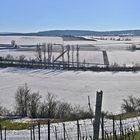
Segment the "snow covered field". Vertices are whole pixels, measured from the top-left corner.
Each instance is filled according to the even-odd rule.
[[[17,68],[7,68],[3,69],[0,69],[0,94],[1,96],[0,101],[1,105],[5,106],[9,108],[13,107],[14,105],[14,99],[15,93],[19,85],[20,86],[25,84],[23,83],[27,83],[29,87],[35,91],[39,91],[44,98],[48,91],[57,96],[60,100],[69,102],[73,104],[79,104],[87,108],[87,100],[88,94],[91,98],[91,101],[93,108],[95,104],[95,99],[96,91],[101,90],[103,90],[104,94],[103,99],[103,110],[111,112],[116,113],[120,112],[120,108],[122,101],[122,99],[128,97],[126,96],[132,95],[136,97],[139,97],[139,93],[140,91],[139,87],[140,83],[140,72],[136,73],[126,72],[113,73],[109,72],[99,72],[101,73],[87,71],[87,72],[76,71],[42,70],[21,69]]]
[[[137,45],[139,48],[140,44],[140,37],[127,37],[132,40],[130,41],[120,41],[112,40],[108,39],[112,37],[110,37],[109,36],[107,40],[98,40],[97,38],[97,41],[64,41],[64,44],[67,45],[67,44],[72,45],[78,45],[76,44],[80,45],[85,46],[83,45],[92,46],[92,47],[97,49],[100,50],[105,50],[109,51],[116,50],[125,50],[127,49],[133,44]],[[106,36],[105,38],[107,38]]]
[[[40,91],[40,93],[44,98],[48,91],[53,94],[58,96],[59,99],[64,100],[73,104],[79,104],[83,106],[87,107],[87,96],[90,95],[92,100],[92,105],[95,106],[95,94],[97,90],[104,90],[103,109],[105,111],[109,111],[115,113],[119,112],[122,99],[130,95],[135,95],[133,96],[139,97],[139,93],[140,91],[139,87],[140,83],[140,72],[136,73],[125,72],[121,73],[116,73],[106,72],[102,73],[92,72],[64,71],[46,70],[34,70],[26,69],[8,68],[0,69],[0,92],[1,96],[0,100],[1,104],[9,108],[14,107],[14,98],[15,92],[18,86],[24,85],[26,83],[35,91]],[[102,50],[106,50],[107,52],[110,64],[116,63],[120,65],[140,65],[140,51],[131,52],[126,49],[132,44],[140,45],[140,37],[134,37],[130,39],[133,41],[115,41],[109,40],[87,41],[64,41],[59,37],[34,37],[10,36],[6,37],[0,36],[0,44],[11,44],[11,40],[15,40],[20,45],[35,45],[38,43],[48,42],[61,43],[73,45],[82,45],[83,50],[79,52],[79,56],[80,62],[86,61],[88,63],[98,63],[103,64],[103,59]],[[20,55],[24,55],[28,58],[35,58],[35,51],[22,51],[10,50],[6,49],[4,50],[0,50],[0,56],[6,56],[8,53],[18,58]],[[52,52],[55,59],[60,53],[58,52]],[[65,59],[67,59],[67,54],[65,54]]]
[[[19,45],[36,45],[40,43],[40,44],[45,43],[60,44],[64,43],[63,42],[62,38],[60,37],[46,37],[32,36],[0,36],[0,44],[11,44],[11,41],[14,40],[15,40],[16,44]]]
[[[112,64],[116,63],[121,66],[123,66],[125,64],[127,66],[140,65],[140,51],[133,51],[135,52],[130,51],[126,51],[122,50],[123,51],[118,50],[120,51],[107,51],[108,59],[109,59],[109,63]],[[101,64],[105,63],[103,61],[103,56],[102,51],[80,51],[79,54],[79,58],[80,62],[84,62],[85,59],[85,62],[90,63],[97,63]],[[9,54],[15,57],[20,57],[18,56],[24,55],[27,59],[32,58],[36,58],[36,52],[34,51],[23,51],[7,50],[1,50],[0,52],[0,56],[6,57]],[[52,55],[55,59],[58,55],[59,56],[60,53],[56,52],[53,52]],[[67,54],[65,54],[64,57],[67,62]],[[73,55],[75,55],[74,57],[74,61],[76,61],[76,53]],[[71,61],[71,57],[70,55],[70,59]],[[61,58],[59,60],[63,61],[61,59]]]
[[[60,44],[69,45],[80,45],[79,59],[81,63],[82,62],[84,61],[88,63],[98,63],[103,64],[103,59],[102,50],[106,50],[108,55],[109,63],[112,64],[117,63],[117,64],[122,66],[123,65],[140,65],[140,52],[139,50],[134,52],[130,51],[128,51],[128,48],[133,44],[137,45],[138,48],[140,45],[140,37],[128,37],[132,40],[130,41],[121,41],[107,40],[87,41],[62,41],[64,40],[60,37],[44,37],[30,36],[32,37],[26,36],[27,37],[23,36],[0,36],[0,44],[7,44],[11,44],[11,40],[15,40],[17,44],[22,45],[35,45],[40,43],[41,44],[45,42],[48,43]],[[13,50],[9,50],[9,48],[3,50],[3,49],[0,50],[0,56],[5,56],[9,54],[13,55],[14,57],[18,57],[21,55],[25,55],[27,59],[28,58],[35,58],[36,52],[27,47],[26,46],[26,51],[21,50],[23,51],[17,50],[19,51]],[[56,50],[58,49],[60,52],[53,52],[52,56],[55,58],[61,53],[60,46],[55,46]],[[67,54],[65,54],[65,60],[67,60]],[[75,57],[74,59],[76,60],[76,50],[75,53]],[[71,59],[71,55],[72,55],[70,51],[70,61]],[[2,49],[2,45],[1,46]]]
[[[140,66],[140,51],[133,51],[135,52],[129,51],[109,51],[107,52],[108,56],[108,57],[110,64],[112,64],[116,63],[121,66],[125,65],[128,66],[133,66],[135,65]]]
[[[103,60],[103,56],[101,51],[80,51],[79,54],[79,60],[80,62],[84,62],[84,61],[88,63],[95,63],[104,64]],[[31,59],[35,58],[34,59],[36,58],[36,54],[38,54],[34,51],[23,51],[7,50],[1,50],[0,52],[0,56],[5,57],[9,54],[13,56],[14,56],[14,58],[18,57],[22,55],[23,55],[27,58],[25,59],[33,58]],[[54,58],[54,59],[58,57],[60,54],[60,52],[53,52],[52,55]],[[65,61],[68,61],[67,54],[65,54],[64,57]],[[74,60],[76,63],[76,52],[74,52]],[[70,52],[70,61],[72,61],[71,58],[72,60],[72,55]],[[61,61],[62,61],[62,58],[57,59]]]
[[[103,105],[102,110],[111,112],[114,114],[120,113],[121,109],[122,99],[126,98],[131,95],[135,97],[139,97],[140,87],[139,89],[140,81],[140,72],[135,73],[129,72],[120,72],[116,73],[106,72],[94,72],[88,71],[84,72],[80,71],[71,71],[53,70],[49,70],[13,68],[0,68],[0,105],[7,107],[9,109],[13,110],[15,105],[14,102],[15,93],[18,87],[23,86],[26,82],[30,88],[34,91],[39,91],[44,100],[48,92],[49,92],[56,96],[59,100],[68,102],[74,105],[80,105],[87,109],[88,109],[88,96],[90,96],[91,104],[94,110],[95,109],[96,91],[103,90]],[[87,41],[63,41],[62,38],[56,37],[22,37],[16,36],[10,37],[0,37],[0,44],[6,44],[11,44],[11,40],[15,40],[18,45],[35,45],[41,43],[52,43],[68,45],[80,45],[81,49],[79,53],[79,58],[80,62],[84,61],[88,63],[98,63],[103,64],[103,56],[102,51],[106,50],[110,64],[116,63],[121,66],[125,64],[130,66],[135,65],[140,65],[140,51],[128,51],[128,47],[133,44],[140,46],[140,37],[131,38],[132,41],[113,41],[109,40]],[[1,45],[0,45],[1,49],[0,52],[0,56],[5,56],[9,54],[18,57],[24,54],[28,58],[35,58],[36,52],[27,48],[23,51],[6,48],[5,45],[3,50]],[[12,140],[26,140],[30,139],[30,130],[24,130],[18,131],[12,130],[14,131],[7,131],[7,139]],[[93,132],[93,127],[90,120],[80,120],[81,135],[87,137],[92,136]],[[65,124],[66,126],[67,136],[71,139],[77,138],[77,129],[76,122],[74,121],[72,122],[66,122]],[[56,123],[51,125],[51,139],[54,140],[55,138],[55,127],[57,128],[58,136],[59,140],[63,138],[63,123]],[[140,118],[132,118],[123,121],[123,125],[125,129],[135,126],[136,130],[138,129],[138,119],[140,120]],[[47,139],[47,125],[41,125],[41,139],[43,140]],[[112,120],[105,120],[105,129],[108,133],[112,132]],[[55,51],[52,55],[56,58],[61,52]],[[36,134],[36,139],[38,139],[38,131],[36,126],[35,132]],[[116,121],[116,128],[118,132],[119,123],[120,122]],[[76,60],[76,51],[74,55],[74,60]],[[67,53],[64,57],[67,62]],[[70,52],[70,60],[72,54]]]
[[[28,36],[0,36],[0,44],[11,44],[11,41],[14,40],[15,40],[16,44],[19,45],[34,45],[41,44],[46,42],[47,43],[57,44],[72,45],[92,46],[94,48],[96,45],[99,50],[116,50],[121,49],[119,50],[124,50],[130,46],[131,44],[135,44],[139,46],[140,44],[140,37],[127,37],[131,39],[131,41],[123,41],[109,40],[111,39],[105,40],[101,40],[97,39],[97,41],[87,41],[83,40],[71,41],[63,41],[63,38],[59,37],[50,37]],[[109,38],[111,38],[110,36]]]

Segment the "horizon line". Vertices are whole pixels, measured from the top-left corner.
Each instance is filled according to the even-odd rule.
[[[7,32],[9,31],[3,32],[5,31],[1,32],[0,33],[1,34],[12,34],[10,33],[15,34],[13,33],[18,34],[18,33],[21,34],[36,33],[42,32],[57,31],[84,31],[99,32],[112,32],[127,31],[136,31],[140,30],[140,29],[125,29],[111,30],[96,30],[82,29],[50,29],[46,30],[39,30],[41,31],[37,30],[39,31],[24,32],[20,31],[22,32],[19,31],[15,32],[17,31],[13,31]]]

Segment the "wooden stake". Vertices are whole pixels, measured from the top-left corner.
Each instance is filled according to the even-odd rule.
[[[95,116],[94,129],[94,140],[98,140],[99,138],[100,123],[101,113],[102,101],[103,91],[99,91],[101,92],[97,92],[96,97],[96,103]]]

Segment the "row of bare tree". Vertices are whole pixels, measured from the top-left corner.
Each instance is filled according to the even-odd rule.
[[[64,102],[59,101],[55,96],[49,93],[48,92],[46,97],[42,102],[42,98],[39,93],[40,92],[32,92],[27,85],[26,83],[24,86],[19,87],[17,91],[16,92],[15,98],[16,106],[15,110],[17,111],[14,113],[22,117],[28,117],[26,116],[33,118],[51,118],[62,119],[66,119],[70,120],[82,118],[90,118],[91,116],[90,112],[86,110],[85,110],[79,106],[74,106],[74,108],[71,104]]]

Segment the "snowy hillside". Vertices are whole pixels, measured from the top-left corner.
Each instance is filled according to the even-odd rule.
[[[15,93],[19,85],[20,86],[25,84],[23,83],[27,83],[32,90],[33,88],[33,91],[39,91],[44,98],[47,94],[47,92],[50,92],[55,95],[59,97],[57,98],[63,101],[63,100],[69,102],[73,104],[79,104],[82,106],[88,107],[87,104],[87,96],[89,95],[91,97],[91,101],[93,108],[95,104],[95,99],[96,91],[98,90],[102,90],[104,91],[103,100],[103,110],[115,113],[120,112],[120,108],[122,101],[122,99],[128,97],[126,96],[132,95],[138,97],[139,97],[140,74],[138,71],[138,73],[124,72],[117,73],[105,72],[89,72],[73,71],[51,70],[38,70],[40,69],[34,70],[28,69],[10,68],[6,68],[4,69],[0,69],[0,91],[1,97],[0,99],[1,105],[6,106],[10,108],[14,106],[14,99]]]

